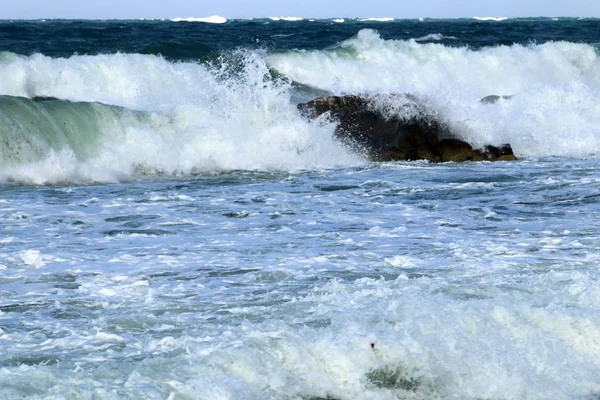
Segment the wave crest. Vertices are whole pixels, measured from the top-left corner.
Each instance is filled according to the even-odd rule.
[[[0,66],[0,76],[14,74],[18,79],[1,81],[0,90],[11,95],[0,97],[0,141],[8,144],[0,155],[0,180],[33,183],[120,181],[144,174],[188,174],[238,170],[288,171],[293,170],[326,168],[361,163],[361,158],[351,154],[333,139],[333,125],[321,121],[309,122],[300,116],[291,100],[291,85],[287,80],[272,78],[262,52],[238,51],[211,65],[188,63],[171,63],[159,57],[121,54],[90,57],[76,56],[66,59],[53,59],[40,55],[21,57]],[[38,102],[24,97],[49,96],[64,99]]]
[[[223,17],[216,15],[208,17],[191,17],[183,18],[179,17],[177,18],[171,19],[171,21],[176,22],[195,22],[214,23],[219,24],[226,23],[227,19]]]
[[[344,41],[334,48],[321,51],[292,51],[270,55],[269,62],[274,69],[298,83],[334,94],[395,92],[413,94],[426,101],[437,114],[466,140],[477,145],[511,143],[518,156],[582,156],[600,153],[600,109],[595,105],[600,104],[600,60],[594,47],[584,44],[565,42],[490,47],[474,50],[467,47],[451,47],[436,43],[420,43],[415,40],[384,40],[375,30],[363,29],[354,37]],[[504,95],[515,95],[512,100],[485,105],[480,103],[480,99],[491,94]]]

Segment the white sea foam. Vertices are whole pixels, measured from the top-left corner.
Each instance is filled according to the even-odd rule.
[[[359,278],[347,282],[335,279],[314,288],[309,295],[281,304],[257,307],[229,299],[224,302],[219,291],[201,292],[194,285],[161,281],[166,287],[155,287],[162,295],[162,304],[145,304],[143,296],[120,289],[106,298],[101,275],[77,294],[89,302],[96,301],[119,310],[120,334],[106,332],[107,324],[99,317],[85,322],[106,327],[102,329],[77,326],[77,332],[63,330],[68,336],[53,337],[40,343],[35,336],[18,338],[8,334],[2,339],[37,352],[68,352],[88,370],[74,374],[60,365],[0,369],[0,393],[5,395],[15,388],[7,382],[19,377],[18,391],[65,393],[71,386],[92,392],[110,377],[119,376],[128,382],[122,389],[128,394],[162,389],[174,397],[215,398],[275,398],[325,397],[328,393],[340,398],[373,399],[393,399],[470,398],[577,399],[596,392],[600,332],[594,312],[599,287],[592,277],[576,272],[541,272],[507,288],[504,280],[495,281],[493,271],[483,269],[480,279],[455,283],[438,273],[435,277],[398,275],[396,279]],[[178,328],[174,331],[163,323],[170,316],[152,315],[166,306],[176,310],[176,297],[188,291],[201,304],[215,297],[219,299],[218,314],[229,315],[219,323],[202,320],[198,311],[176,316]],[[395,257],[389,268],[413,270],[415,266]],[[322,326],[313,328],[301,324],[309,317],[323,319]],[[289,274],[286,280],[288,286],[301,283],[300,275]],[[254,312],[262,317],[255,322],[247,320]],[[133,356],[144,357],[143,362],[129,361]],[[319,277],[318,269],[313,269],[308,277]],[[453,277],[466,278],[455,271]],[[27,387],[35,376],[35,386]],[[86,384],[73,384],[84,378]],[[245,298],[238,288],[236,296]],[[107,388],[107,394],[118,389]],[[246,285],[256,284],[252,278]]]
[[[449,47],[435,43],[421,44],[414,40],[384,40],[373,30],[361,30],[357,36],[341,43],[337,49],[322,51],[295,51],[270,55],[269,62],[273,68],[297,82],[334,93],[412,93],[428,104],[434,112],[464,138],[479,146],[488,143],[511,143],[517,155],[556,155],[577,157],[600,153],[600,111],[597,106],[600,102],[600,62],[596,50],[591,45],[565,42],[490,47],[474,50],[467,47]],[[514,95],[511,99],[502,99],[494,104],[483,104],[478,101],[489,94]]]
[[[269,17],[271,20],[276,21],[287,21],[291,22],[296,21],[300,21],[304,19],[305,18],[299,17]]]
[[[509,19],[505,17],[473,17],[473,19],[481,21],[494,21],[498,22],[503,21]]]
[[[358,163],[360,159],[344,150],[332,137],[334,125],[303,120],[290,100],[290,86],[285,81],[272,82],[262,53],[242,52],[236,55],[244,66],[243,71],[232,72],[227,63],[218,69],[192,63],[171,63],[159,57],[121,54],[93,56],[76,56],[66,59],[55,59],[40,55],[8,58],[0,67],[0,93],[15,96],[53,96],[74,101],[98,101],[128,108],[124,109],[97,104],[42,102],[36,103],[7,98],[0,100],[18,105],[24,119],[32,109],[39,109],[38,124],[25,123],[14,125],[10,122],[17,112],[4,115],[0,109],[0,123],[9,124],[7,134],[15,146],[23,146],[20,152],[0,153],[0,180],[15,180],[35,183],[81,181],[118,181],[137,174],[172,174],[240,169],[259,170],[289,170],[311,168],[324,168]]]
[[[3,231],[16,239],[0,246],[3,291],[0,338],[5,365],[0,369],[0,398],[66,398],[315,399],[477,399],[570,400],[591,399],[599,392],[600,344],[599,226],[593,220],[599,177],[596,172],[599,160],[549,160],[541,162],[456,164],[397,163],[261,178],[262,174],[234,173],[207,179],[151,179],[137,184],[39,188],[4,185],[0,216]],[[107,231],[135,226],[168,229],[169,235],[150,237],[124,234],[107,238]],[[40,252],[46,265],[40,270],[23,268],[22,255],[32,248]],[[346,190],[323,191],[323,185],[333,182]],[[245,210],[246,219],[223,215]],[[17,210],[28,218],[4,218]],[[181,226],[163,226],[163,222],[182,221]],[[493,209],[495,220],[485,220]]]
[[[23,150],[15,152],[4,146],[0,152],[0,181],[14,180],[35,183],[82,181],[118,181],[142,174],[179,174],[211,172],[236,169],[263,170],[293,170],[359,164],[361,159],[350,154],[332,138],[334,126],[323,121],[306,122],[291,103],[293,89],[289,81],[270,79],[269,67],[300,83],[333,93],[412,93],[460,136],[476,145],[511,143],[517,155],[528,156],[554,155],[583,157],[600,153],[600,65],[595,49],[588,45],[564,42],[490,47],[476,50],[465,47],[449,47],[434,43],[421,44],[414,40],[384,40],[373,30],[361,30],[358,35],[343,42],[335,49],[320,51],[293,51],[269,55],[260,51],[242,51],[231,56],[234,61],[215,66],[192,63],[172,63],[160,57],[149,55],[122,54],[52,58],[37,54],[27,57],[5,52],[0,54],[0,94],[25,97],[50,96],[77,102],[100,102],[126,108],[90,104],[43,102],[21,102],[21,118],[27,119],[31,110],[37,110],[38,124],[12,124],[15,113],[0,113],[0,122],[8,126],[4,138]],[[481,104],[478,99],[491,94],[514,94],[510,99],[499,99],[495,104]],[[398,104],[387,104],[379,105],[388,110],[400,109]],[[241,72],[231,69],[239,61]]]
[[[39,250],[27,250],[21,254],[21,258],[25,264],[27,268],[39,269],[43,267],[44,265],[43,259],[41,255]]]
[[[388,17],[371,17],[367,18],[359,19],[361,21],[366,21],[383,22],[390,22],[394,21],[394,18]]]
[[[454,36],[444,36],[444,35],[440,33],[436,33],[434,34],[430,34],[414,39],[416,41],[440,41],[446,39],[446,40],[451,39],[458,39]]]
[[[345,21],[345,19],[334,19],[331,21],[338,23],[344,23]]]
[[[219,24],[227,22],[227,19],[223,17],[215,15],[216,16],[204,17],[192,17],[182,18],[180,17],[171,19],[171,21],[176,22],[195,22],[214,23]]]

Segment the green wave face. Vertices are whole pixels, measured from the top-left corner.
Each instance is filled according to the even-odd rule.
[[[132,111],[121,107],[105,105],[100,103],[76,102],[57,100],[38,101],[21,97],[0,96],[0,168],[38,161],[48,156],[51,151],[69,151],[79,160],[85,160],[97,154],[98,147],[107,140],[116,140],[127,126],[138,126],[144,124],[148,116],[141,112]]]

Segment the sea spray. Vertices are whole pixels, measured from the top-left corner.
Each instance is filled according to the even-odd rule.
[[[430,92],[440,87],[453,87],[457,90],[469,92],[475,98],[501,93],[518,93],[540,85],[558,86],[572,80],[578,81],[595,88],[600,87],[600,68],[595,50],[591,45],[565,42],[550,42],[539,45],[528,45],[498,46],[472,50],[467,47],[451,47],[434,43],[421,44],[413,40],[383,40],[376,31],[364,29],[356,36],[340,43],[336,48],[329,50],[295,51],[273,54],[269,56],[270,65],[293,80],[319,88],[338,92],[375,91],[404,91],[420,93]]]
[[[600,109],[597,105],[600,94],[600,63],[595,48],[589,45],[564,42],[550,42],[541,44],[498,46],[472,50],[467,47],[450,47],[440,44],[422,44],[412,40],[383,40],[376,31],[364,29],[355,37],[342,42],[335,49],[276,53],[269,55],[269,63],[276,70],[296,82],[336,94],[353,93],[409,93],[415,95],[460,137],[476,145],[510,143],[518,156],[590,156],[600,152]],[[483,104],[478,100],[490,94],[515,96],[509,100],[504,99],[494,104]],[[399,108],[396,104],[380,105],[387,109]]]
[[[54,166],[63,157],[69,158],[69,167],[59,166],[66,181],[73,169],[103,171],[101,181],[112,175],[112,181],[143,174],[183,174],[238,169],[261,170],[288,170],[353,165],[362,161],[332,139],[333,126],[324,119],[311,122],[304,120],[295,109],[294,103],[316,95],[352,93],[409,93],[417,96],[437,119],[449,126],[456,135],[478,147],[488,144],[510,143],[518,156],[593,156],[600,152],[600,111],[597,107],[600,87],[600,69],[595,50],[591,45],[565,42],[487,47],[476,49],[461,46],[451,47],[440,44],[421,44],[414,40],[383,40],[375,30],[361,29],[356,36],[343,41],[332,49],[307,51],[269,52],[262,50],[236,50],[222,53],[220,57],[205,63],[169,61],[160,56],[122,53],[54,58],[39,54],[24,56],[6,52],[0,57],[0,93],[10,96],[59,98],[63,102],[31,103],[20,108],[40,117],[4,111],[4,139],[9,141],[3,150],[4,179],[25,179],[14,168],[22,168],[25,163],[39,163],[52,153]],[[492,104],[483,104],[478,101],[488,94],[514,95]],[[402,104],[379,104],[383,109],[403,112]],[[27,175],[36,182],[46,182],[46,178],[29,176],[37,168],[29,168]],[[84,179],[94,181],[94,173]],[[17,152],[26,143],[27,150]]]
[[[77,56],[67,59],[52,59],[44,56],[20,57],[0,69],[0,74],[14,73],[19,77],[6,84],[4,90],[14,96],[53,96],[63,100],[37,102],[25,98],[4,96],[5,104],[18,104],[23,111],[14,112],[7,106],[2,108],[3,123],[2,136],[7,144],[3,149],[3,179],[41,183],[55,181],[57,175],[51,171],[60,170],[61,180],[105,181],[115,181],[141,174],[176,174],[207,173],[239,169],[250,170],[290,170],[312,168],[323,168],[360,163],[360,157],[351,154],[332,138],[333,125],[325,121],[308,121],[301,117],[290,100],[290,82],[285,79],[273,79],[260,52],[238,51],[210,65],[187,63],[173,64],[159,57],[118,54],[110,56]],[[49,168],[45,158],[52,155],[54,168]],[[103,172],[88,174],[80,175],[83,170]],[[109,84],[118,75],[118,81]]]

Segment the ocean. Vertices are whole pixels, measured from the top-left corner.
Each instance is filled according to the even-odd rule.
[[[0,21],[0,399],[284,399],[288,400],[413,399],[501,400],[506,399],[600,400],[600,19],[555,18],[420,20],[271,18],[243,20],[214,19],[91,21],[70,20]],[[519,161],[447,163],[412,162],[372,162],[335,138],[336,123],[325,116],[310,120],[299,113],[296,105],[322,95],[408,93],[422,99],[441,121],[474,147],[510,143]],[[479,102],[487,95],[510,96],[489,104]],[[387,112],[399,111],[394,96],[388,96]]]

